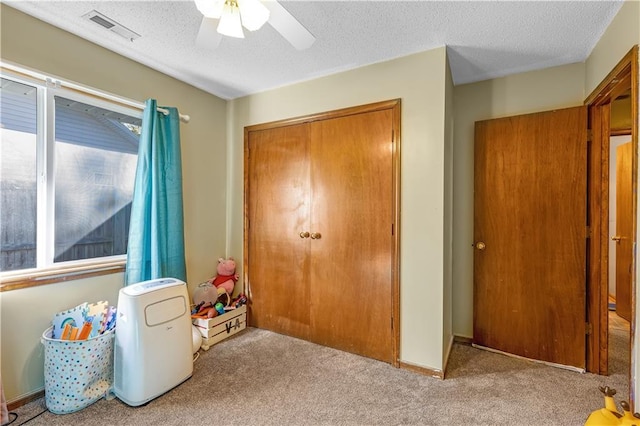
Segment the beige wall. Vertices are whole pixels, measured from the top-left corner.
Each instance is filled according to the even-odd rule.
[[[454,214],[453,237],[453,326],[454,334],[472,338],[473,330],[473,203],[474,141],[474,122],[481,120],[581,105],[584,100],[584,64],[579,63],[519,74],[506,77],[458,86],[454,87],[454,146],[453,151],[454,165],[453,210]]]
[[[33,18],[3,4],[0,9],[1,17],[1,59],[131,99],[142,101],[150,97],[157,99],[160,105],[176,106],[183,113],[191,115],[191,123],[181,125],[185,229],[185,244],[188,280],[191,288],[196,284],[215,274],[216,258],[226,255],[226,223],[226,101],[209,94]],[[47,327],[54,313],[60,310],[73,307],[79,302],[107,299],[114,305],[117,301],[117,289],[123,285],[122,273],[107,276],[2,293],[0,300],[2,311],[0,327],[2,379],[8,400],[12,401],[43,388],[43,364],[34,361],[41,355],[40,335]]]
[[[454,87],[448,59],[447,59],[445,87],[445,135],[444,142],[445,146],[444,157],[445,166],[444,187],[444,224],[443,237],[444,243],[443,247],[444,261],[443,294],[443,366],[446,367],[453,342],[453,314],[452,310],[453,264],[453,186],[454,163],[453,154],[454,130],[454,110],[453,105]]]
[[[401,137],[401,199],[400,299],[401,361],[433,369],[441,369],[443,357],[443,308],[444,186],[445,166],[444,162],[445,84],[445,47],[433,50],[238,99],[231,102],[230,110],[231,142],[233,175],[229,190],[233,197],[229,213],[231,221],[231,252],[241,255],[243,238],[243,130],[245,126],[396,98],[402,98]]]
[[[640,40],[640,27],[638,17],[640,14],[640,2],[637,0],[626,0],[620,10],[595,46],[586,62],[586,73],[585,92],[587,96],[589,95],[633,46]]]

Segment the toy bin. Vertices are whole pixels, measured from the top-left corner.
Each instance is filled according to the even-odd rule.
[[[114,330],[110,331],[87,340],[77,341],[52,339],[53,328],[49,327],[42,335],[41,342],[44,346],[45,401],[48,409],[55,414],[64,414],[77,411],[95,402],[107,394],[111,389],[113,381],[113,354]]]
[[[191,322],[197,327],[202,336],[201,348],[206,351],[213,345],[245,329],[247,325],[246,316],[247,305],[243,305],[236,309],[228,311],[223,314],[213,318],[207,319],[194,318]]]

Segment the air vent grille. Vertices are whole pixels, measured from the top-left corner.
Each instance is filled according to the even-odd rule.
[[[108,29],[109,29],[115,26],[114,24],[102,18],[98,15],[96,15],[89,18],[89,19],[94,22],[95,22],[104,27]]]
[[[122,37],[132,41],[142,36],[129,29],[120,24],[114,20],[95,10],[93,10],[82,16],[82,17],[95,23],[110,31],[114,32]]]

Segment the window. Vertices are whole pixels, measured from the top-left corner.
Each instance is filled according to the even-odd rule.
[[[37,127],[37,88],[8,80],[2,79],[0,87],[0,245],[1,255],[0,270],[4,271],[36,267],[37,203],[37,145],[36,141]]]
[[[64,89],[3,76],[0,87],[0,272],[60,267],[104,260],[123,259],[126,253],[130,212],[136,168],[138,144],[142,112]]]

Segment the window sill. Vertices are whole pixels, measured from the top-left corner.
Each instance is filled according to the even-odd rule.
[[[13,273],[0,274],[0,292],[15,290],[68,281],[124,272],[126,260],[117,260],[113,261],[53,268],[46,270],[33,270],[29,272]]]

